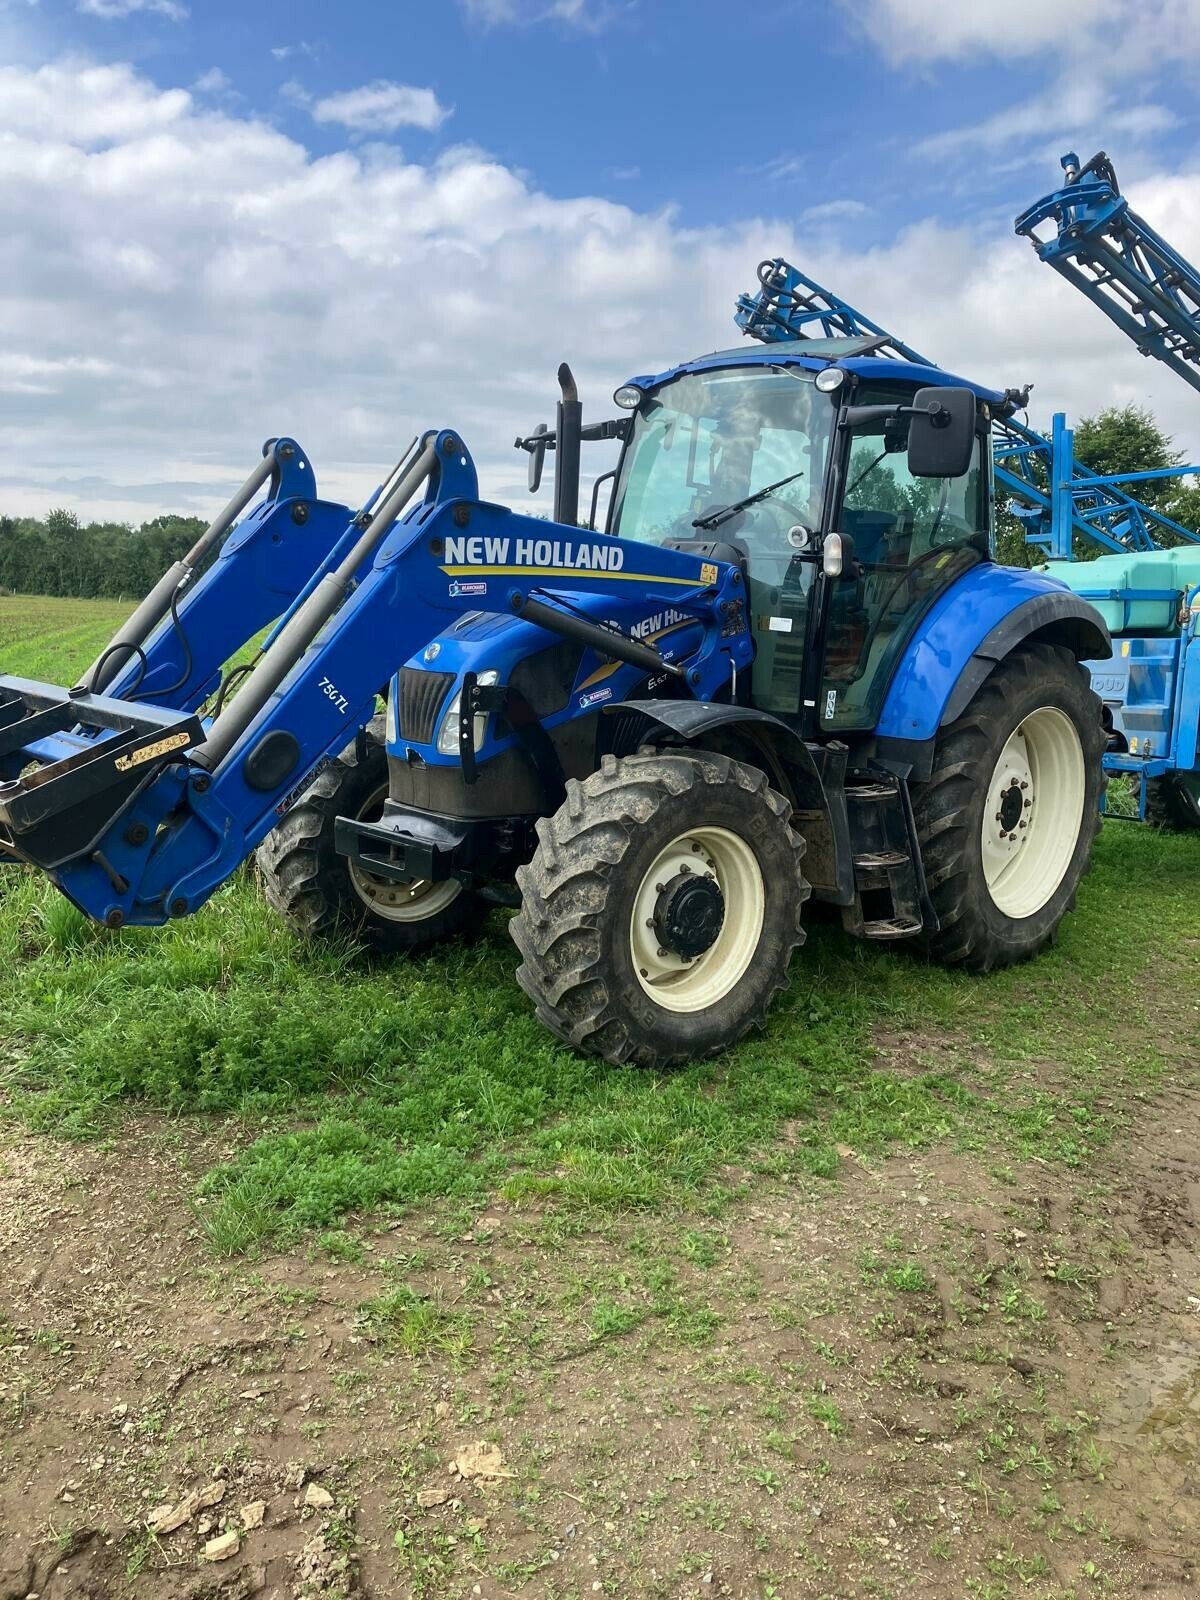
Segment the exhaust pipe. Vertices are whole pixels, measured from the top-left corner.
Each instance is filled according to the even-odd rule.
[[[558,369],[561,397],[557,409],[555,449],[556,455],[554,521],[571,526],[578,526],[579,487],[581,452],[582,409],[576,384],[569,366],[564,362]]]

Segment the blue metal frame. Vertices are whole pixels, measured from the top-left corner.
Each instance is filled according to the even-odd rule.
[[[1060,159],[1068,182],[1030,207],[1015,219],[1015,232],[1029,239],[1040,257],[1096,304],[1135,344],[1142,354],[1160,359],[1189,385],[1200,390],[1200,272],[1134,212],[1120,193],[1111,167],[1102,153],[1081,172],[1078,155],[1070,151]],[[1040,236],[1037,230],[1048,222],[1054,227],[1050,236]]]
[[[89,916],[113,924],[156,924],[199,908],[301,795],[314,769],[371,720],[380,684],[427,643],[453,619],[481,609],[512,614],[528,596],[553,583],[553,595],[605,618],[613,608],[694,618],[701,626],[680,631],[690,648],[679,656],[690,692],[701,700],[715,696],[754,656],[747,627],[726,630],[729,617],[745,613],[738,569],[663,547],[612,538],[533,518],[479,500],[475,466],[455,431],[429,435],[437,464],[423,500],[386,528],[352,591],[211,775],[190,761],[165,768],[108,829],[89,858],[73,860],[51,874],[60,887]],[[193,682],[210,684],[229,653],[231,623],[215,623],[217,600],[235,604],[242,572],[247,580],[239,615],[257,626],[267,594],[281,595],[266,579],[260,555],[284,542],[278,518],[287,508],[272,501],[253,514],[191,596],[191,616],[215,614],[212,640],[196,631]],[[276,731],[296,739],[299,753],[284,778],[269,788],[255,787],[245,758]],[[364,523],[331,513],[321,523],[317,566],[324,571]],[[11,767],[63,753],[61,740],[52,748],[20,751]],[[286,599],[308,591],[293,561]],[[172,647],[161,637],[149,653],[158,671],[158,650]],[[0,688],[20,688],[20,680],[0,680]]]

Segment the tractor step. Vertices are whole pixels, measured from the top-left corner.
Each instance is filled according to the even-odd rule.
[[[861,938],[883,940],[901,939],[923,931],[927,921],[926,900],[907,789],[901,777],[868,769],[851,775],[844,791],[848,802],[854,879],[854,901],[843,908],[842,917],[846,930]]]
[[[0,850],[48,871],[92,852],[100,838],[160,770],[206,739],[204,725],[194,714],[47,685],[36,681],[0,676]]]

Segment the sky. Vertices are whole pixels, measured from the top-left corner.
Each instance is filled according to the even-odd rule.
[[[1200,63],[1200,0],[1008,0],[1004,7],[908,0],[337,0],[0,0],[0,512],[36,515],[63,504],[88,517],[139,521],[167,510],[211,514],[249,471],[265,438],[287,432],[302,441],[325,495],[358,506],[419,430],[455,426],[473,451],[488,498],[525,504],[524,464],[511,439],[552,417],[557,363],[571,362],[592,420],[613,414],[611,390],[627,377],[738,342],[731,309],[763,258],[782,254],[950,369],[996,387],[1034,381],[1033,422],[1131,400],[1151,407],[1191,459],[1200,459],[1200,397],[1134,347],[1012,234],[1013,215],[1058,184],[1060,153],[1107,148],[1133,206],[1191,258],[1200,260],[1200,174],[1193,86]],[[610,466],[611,445],[588,455],[595,471]]]

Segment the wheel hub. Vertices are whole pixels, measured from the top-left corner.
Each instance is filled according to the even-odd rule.
[[[663,888],[657,899],[653,915],[654,927],[662,948],[688,960],[698,957],[714,944],[721,930],[725,915],[724,897],[714,878],[697,875],[685,866]]]
[[[1011,833],[1022,818],[1024,807],[1023,793],[1020,785],[1015,779],[1000,796],[1000,826],[1002,831]]]
[[[649,864],[634,895],[629,926],[630,954],[640,987],[663,1009],[675,1012],[699,1012],[725,998],[740,981],[755,954],[765,919],[766,889],[754,851],[742,836],[719,825],[690,827],[666,844]]]

